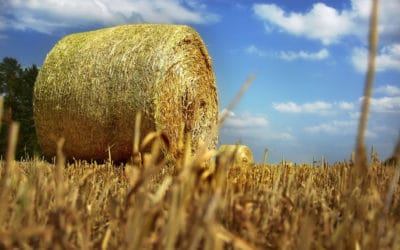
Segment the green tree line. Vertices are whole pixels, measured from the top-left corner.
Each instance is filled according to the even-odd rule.
[[[16,159],[27,158],[31,158],[36,154],[40,154],[40,149],[36,135],[33,116],[33,90],[35,81],[39,71],[38,67],[35,64],[24,69],[15,58],[5,57],[0,64],[0,94],[3,98],[4,102],[3,114],[1,123],[0,140],[0,153],[4,160],[7,148],[7,138],[9,125],[11,121],[19,122],[20,127],[16,152]]]

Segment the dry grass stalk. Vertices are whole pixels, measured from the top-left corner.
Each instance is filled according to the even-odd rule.
[[[393,154],[394,155],[394,159],[397,159],[396,164],[394,167],[396,168],[395,173],[390,183],[389,189],[385,200],[385,206],[384,211],[386,215],[389,211],[392,204],[392,203],[396,189],[398,186],[400,175],[400,165],[399,161],[400,157],[400,137],[399,137],[396,145],[395,150]]]
[[[240,100],[241,98],[245,93],[253,81],[255,77],[255,74],[251,74],[253,75],[250,75],[242,86],[238,93],[228,106],[226,109],[226,112],[222,114],[221,118],[219,120],[219,128],[224,124],[226,120],[229,116],[230,111],[232,111],[236,106]]]
[[[14,165],[15,157],[15,152],[17,144],[18,139],[19,127],[19,123],[15,122],[13,122],[10,127],[8,133],[7,153],[6,154],[6,170],[11,172]]]
[[[135,124],[135,128],[133,144],[132,161],[133,164],[139,166],[142,162],[141,154],[140,153],[139,149],[140,137],[140,133],[141,117],[141,112],[138,112],[136,115]]]
[[[56,206],[61,209],[64,205],[64,195],[65,191],[64,180],[65,157],[62,151],[63,146],[65,142],[64,138],[61,138],[57,143],[57,155],[55,169],[55,175],[56,195]]]
[[[141,134],[144,136],[153,131],[163,131],[168,137],[172,144],[169,151],[172,158],[178,154],[178,139],[183,123],[185,133],[191,133],[193,150],[197,148],[200,141],[206,141],[218,118],[218,105],[215,81],[212,69],[212,63],[205,46],[198,33],[187,26],[142,24],[144,25],[127,25],[70,35],[60,40],[47,56],[38,76],[34,92],[34,106],[35,122],[39,141],[46,156],[51,157],[56,156],[56,143],[60,137],[65,138],[64,152],[68,158],[106,160],[108,148],[114,161],[128,161],[133,153],[132,142],[134,135],[136,113],[142,112]],[[207,145],[210,149],[215,148],[218,134],[214,134]]]
[[[369,110],[370,98],[371,98],[374,79],[375,71],[376,57],[378,42],[378,0],[372,0],[372,6],[370,22],[369,41],[369,46],[368,65],[364,93],[361,110],[361,114],[359,123],[358,132],[356,143],[356,147],[355,164],[357,176],[356,178],[363,178],[363,174],[367,165],[367,157],[365,145],[365,136],[367,125]]]
[[[4,120],[3,119],[3,115],[4,109],[3,110],[4,102],[4,98],[2,97],[0,97],[0,112],[1,110],[0,115],[0,121]],[[0,128],[2,124],[0,122]]]
[[[265,148],[264,152],[263,161],[263,165],[267,165],[268,154],[269,150],[268,148]]]

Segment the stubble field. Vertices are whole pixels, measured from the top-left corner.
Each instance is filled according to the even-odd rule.
[[[209,156],[191,157],[185,154],[175,165],[149,157],[145,164],[129,164],[119,167],[108,164],[99,165],[95,163],[78,162],[67,164],[60,153],[56,163],[52,164],[39,160],[17,162],[8,160],[1,163],[0,198],[0,249],[7,249],[400,249],[400,213],[399,168],[376,163],[368,165],[362,179],[355,174],[354,167],[345,162],[323,167],[272,165],[237,165],[229,158],[222,159],[217,166],[204,167],[200,162]]]

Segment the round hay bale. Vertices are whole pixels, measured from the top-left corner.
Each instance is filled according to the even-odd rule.
[[[249,165],[254,164],[253,154],[252,154],[251,150],[248,146],[244,145],[221,145],[219,149],[219,155],[217,159],[218,161],[223,157],[227,160],[233,159],[234,166],[235,165]]]
[[[211,135],[212,127],[218,123],[218,105],[216,85],[211,60],[204,44],[198,33],[190,27],[181,25],[166,25],[141,24],[137,25],[126,25],[70,35],[60,40],[48,54],[39,73],[34,90],[34,118],[39,142],[46,157],[53,157],[56,153],[56,141],[62,137],[66,139],[63,150],[69,159],[100,160],[108,159],[108,148],[110,148],[112,161],[127,161],[131,157],[136,113],[140,111],[142,115],[141,134],[142,138],[152,131],[163,131],[170,141],[170,150],[164,154],[175,157],[178,153],[178,139],[183,127],[185,133],[191,133],[192,148],[196,149],[200,141],[207,141],[206,137],[212,136],[209,148],[214,150],[217,142],[217,135]]]

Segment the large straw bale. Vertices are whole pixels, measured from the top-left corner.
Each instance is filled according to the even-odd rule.
[[[113,161],[126,161],[131,157],[136,112],[142,112],[142,137],[152,131],[162,130],[170,140],[170,150],[167,155],[176,156],[178,152],[178,139],[183,127],[185,133],[191,133],[192,147],[196,149],[200,141],[207,141],[207,137],[212,136],[209,148],[215,148],[217,141],[217,135],[211,135],[211,129],[218,121],[218,104],[216,86],[211,60],[204,44],[198,33],[190,27],[181,25],[166,25],[138,24],[120,26],[70,35],[60,40],[48,54],[38,76],[34,91],[34,115],[38,138],[45,156],[50,157],[56,155],[56,141],[61,137],[65,138],[64,151],[68,158],[103,160],[108,158],[108,148],[110,148]]]
[[[220,158],[225,158],[225,161],[229,161],[232,159],[234,164],[237,165],[249,165],[254,164],[253,154],[252,154],[251,150],[248,146],[244,145],[221,145],[219,149],[219,153],[218,160],[222,159]]]

